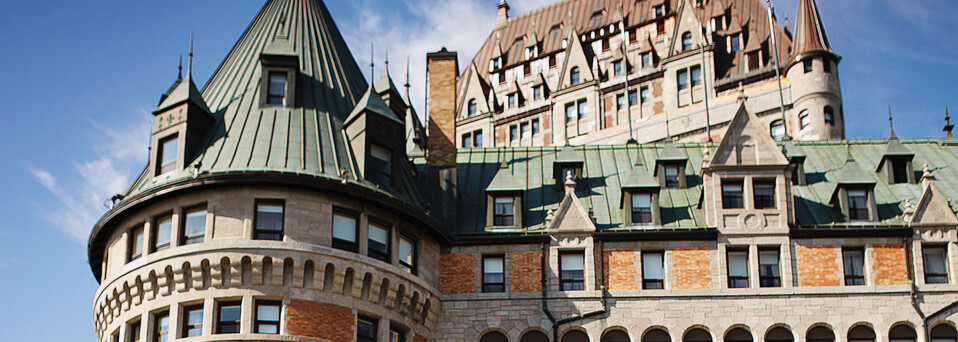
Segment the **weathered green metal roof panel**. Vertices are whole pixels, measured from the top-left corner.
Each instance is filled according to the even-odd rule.
[[[365,111],[369,113],[376,114],[386,119],[397,123],[401,125],[404,124],[378,94],[374,93],[372,88],[368,88],[344,122],[348,125],[352,121]]]

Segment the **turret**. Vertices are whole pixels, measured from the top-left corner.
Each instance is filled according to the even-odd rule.
[[[787,77],[790,81],[794,106],[789,121],[793,123],[792,135],[801,140],[844,139],[844,125],[840,85],[837,66],[841,59],[830,47],[817,7],[815,0],[799,0],[795,31],[790,61],[787,65]]]

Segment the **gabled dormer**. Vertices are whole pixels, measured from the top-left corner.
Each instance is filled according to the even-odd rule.
[[[922,186],[923,190],[916,205],[912,213],[907,213],[905,218],[908,223],[914,226],[951,226],[958,225],[958,218],[948,198],[938,187],[935,183],[935,177],[931,170],[926,165],[922,178]]]
[[[393,177],[399,170],[400,163],[406,160],[405,155],[406,146],[404,138],[403,122],[375,92],[371,85],[344,122],[343,126],[354,158],[362,179],[383,186],[389,187],[393,186]]]
[[[876,172],[889,184],[915,184],[915,179],[914,170],[912,164],[914,157],[914,153],[907,149],[897,137],[892,127],[890,126],[890,135],[883,155],[877,166]],[[891,124],[891,117],[889,117],[889,123]]]
[[[519,180],[522,175],[515,175],[509,162],[503,161],[492,180],[485,190],[486,206],[486,230],[519,229],[523,228],[523,208],[522,203],[525,187],[521,184]]]
[[[631,153],[634,159],[632,168],[625,170],[620,170],[621,192],[620,209],[622,209],[623,221],[626,226],[660,225],[661,221],[659,202],[659,182],[655,180],[646,168],[640,149],[636,148],[635,154]],[[637,144],[628,144],[632,147]]]
[[[178,77],[169,90],[163,95],[157,108],[153,113],[155,117],[151,145],[150,167],[152,175],[157,177],[172,174],[187,169],[200,149],[201,140],[207,132],[214,119],[204,99],[192,79],[192,38],[191,43],[186,78]]]
[[[796,146],[791,140],[783,142],[782,150],[789,162],[791,173],[791,184],[796,185],[806,185],[808,184],[805,172],[804,162],[805,162],[807,156],[800,147]]]
[[[688,187],[685,171],[688,160],[687,154],[677,148],[670,139],[666,141],[662,151],[656,160],[653,175],[656,177],[661,188],[676,188],[683,189]]]
[[[299,69],[299,58],[289,38],[289,33],[285,18],[281,18],[280,26],[275,35],[260,56],[261,74],[260,95],[260,107],[296,107],[296,85]]]
[[[466,82],[462,91],[462,95],[458,97],[461,102],[457,104],[459,109],[458,111],[459,115],[458,119],[461,120],[489,113],[493,110],[487,95],[491,94],[490,87],[480,76],[477,66],[473,63],[466,72],[465,78]]]
[[[569,43],[566,49],[566,56],[561,71],[558,89],[573,88],[596,80],[596,75],[592,67],[591,56],[578,38],[578,34],[573,30],[569,38]]]
[[[842,169],[837,184],[830,197],[830,204],[834,206],[848,222],[878,221],[877,205],[874,190],[876,182],[870,173],[861,168],[853,156],[849,145],[845,164]]]
[[[571,174],[574,181],[582,178],[583,168],[584,161],[582,155],[576,152],[572,146],[566,145],[559,150],[553,163],[553,178],[555,182],[554,184],[560,185],[564,183],[565,179]]]
[[[669,55],[673,56],[700,49],[703,44],[707,44],[706,39],[703,33],[702,25],[695,13],[696,9],[690,2],[690,0],[681,0],[678,11],[674,29],[673,29]]]

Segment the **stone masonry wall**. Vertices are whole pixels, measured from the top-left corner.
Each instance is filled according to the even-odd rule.
[[[473,254],[463,253],[458,254],[440,254],[440,292],[444,294],[449,294],[472,293],[476,292],[476,287],[475,283],[476,277],[476,260]]]
[[[542,271],[541,267],[542,263],[542,251],[526,251],[524,252],[512,252],[511,262],[512,268],[510,273],[512,281],[511,292],[534,292],[542,290],[541,282]]]
[[[604,277],[606,281],[606,286],[608,290],[637,290],[635,258],[635,250],[605,250],[603,259]]]
[[[838,262],[839,254],[839,250],[833,246],[813,246],[795,245],[795,249],[798,262],[799,286],[808,287],[833,286],[837,286],[841,285],[841,281]]]
[[[292,300],[288,306],[288,314],[287,329],[290,335],[322,339],[339,342],[352,342],[354,335],[353,329],[354,319],[352,308],[331,304],[299,300]]]
[[[875,285],[896,285],[908,283],[905,251],[903,245],[889,244],[891,245],[873,245],[872,253],[874,260],[874,281]]]
[[[710,253],[709,248],[677,248],[672,252],[673,267],[672,265],[673,283],[673,289],[707,289],[711,288],[712,282],[711,276]]]

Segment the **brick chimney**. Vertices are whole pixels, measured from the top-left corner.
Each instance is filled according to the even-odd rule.
[[[500,0],[498,7],[498,12],[496,24],[496,28],[500,28],[504,27],[509,17],[508,16],[509,5],[507,4],[506,0]]]
[[[451,166],[456,164],[456,136],[455,117],[456,95],[456,83],[458,76],[458,57],[456,52],[451,52],[443,48],[439,52],[427,53],[428,113],[429,118],[428,127],[428,146],[427,161],[429,166]]]

